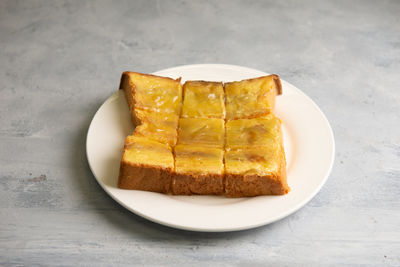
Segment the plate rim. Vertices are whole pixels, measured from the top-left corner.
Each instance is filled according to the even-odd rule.
[[[108,97],[99,107],[93,116],[88,128],[86,136],[86,156],[88,163],[90,169],[97,182],[106,193],[116,202],[131,212],[152,222],[176,229],[187,230],[185,231],[208,232],[230,232],[246,230],[256,228],[276,222],[296,212],[304,206],[313,198],[318,194],[328,179],[332,171],[335,159],[336,145],[332,128],[325,114],[313,100],[308,95],[298,88],[285,80],[281,80],[308,100],[318,112],[327,127],[329,138],[332,143],[329,168],[326,169],[324,176],[319,185],[313,190],[312,194],[310,194],[291,208],[290,208],[278,215],[262,222],[251,224],[247,224],[243,226],[231,227],[227,228],[193,227],[167,222],[154,218],[132,208],[116,197],[108,188],[108,186],[97,177],[93,169],[92,164],[88,152],[88,142],[90,133],[92,129],[94,119],[98,114],[102,107],[112,100],[118,92],[118,90]],[[157,73],[172,71],[184,68],[209,67],[232,68],[240,68],[252,72],[257,72],[267,74],[266,72],[259,70],[243,66],[227,64],[191,64],[187,65],[176,66],[152,72],[152,74],[161,75]]]

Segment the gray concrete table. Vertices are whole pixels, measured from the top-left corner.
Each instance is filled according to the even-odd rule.
[[[63,266],[158,265],[166,264],[198,266],[213,265],[256,266],[400,266],[400,84],[400,1],[171,1],[0,1],[0,265],[9,266],[59,265]],[[274,224],[247,231],[228,233],[201,233],[181,231],[154,224],[131,213],[116,203],[100,188],[90,171],[85,157],[85,138],[89,123],[102,102],[116,90],[121,72],[127,70],[150,72],[173,66],[196,63],[221,63],[241,65],[280,74],[282,78],[299,87],[319,105],[330,121],[336,138],[336,160],[329,180],[316,197],[297,213]]]

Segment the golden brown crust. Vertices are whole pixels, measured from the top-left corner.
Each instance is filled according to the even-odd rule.
[[[138,74],[144,76],[150,77],[159,78],[167,79],[173,81],[180,81],[181,79],[181,77],[180,77],[176,79],[175,79],[168,77],[160,76],[152,74],[147,74],[138,72],[126,71],[124,73],[123,71],[123,76],[125,75],[129,76],[131,74]]]
[[[139,118],[135,115],[135,101],[134,97],[135,91],[135,87],[133,83],[131,81],[129,74],[131,72],[124,72],[121,77],[120,85],[119,88],[124,91],[128,104],[134,125],[138,125],[142,123]]]
[[[277,90],[276,91],[277,95],[281,95],[282,93],[282,88],[281,81],[279,75],[275,74],[270,74],[272,75],[263,76],[255,78],[245,79],[240,81],[240,82],[247,81],[252,81],[260,79],[263,79],[267,77],[272,76]],[[235,82],[228,82],[224,83],[224,88],[225,90],[225,85],[230,84],[237,82],[238,81],[233,81]]]
[[[291,191],[286,182],[286,176],[281,178],[282,171],[279,175],[264,176],[254,175],[249,175],[245,176],[236,174],[226,174],[225,181],[225,195],[228,197],[248,197],[262,195],[283,195]]]
[[[281,95],[282,93],[282,86],[281,81],[279,75],[275,74],[272,74],[277,90],[277,95]]]
[[[216,174],[199,175],[193,174],[179,174],[175,173],[172,180],[171,190],[174,195],[190,195],[194,194],[211,195],[219,195],[224,194],[224,176]]]
[[[128,73],[130,72],[123,72],[121,77],[120,82],[119,89],[123,89],[127,87],[129,84],[129,77]]]
[[[168,193],[170,189],[170,186],[172,178],[172,170],[167,168],[161,168],[157,166],[139,165],[135,165],[128,162],[121,161],[120,170],[119,176],[118,187],[122,189],[131,189],[148,191],[164,193]]]

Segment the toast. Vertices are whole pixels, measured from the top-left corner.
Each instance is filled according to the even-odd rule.
[[[119,177],[118,187],[122,189],[134,189],[164,193],[168,193],[170,188],[172,174],[174,170],[174,159],[172,151],[169,145],[160,143],[145,137],[133,136],[127,136],[125,144],[123,154],[121,161]]]
[[[183,102],[181,118],[215,118],[224,119],[225,117],[224,92],[223,85],[221,82],[192,81],[187,81],[183,86]]]
[[[172,147],[176,144],[177,140],[177,130],[179,119],[179,115],[171,113],[160,113],[142,110],[136,109],[135,112],[135,116],[141,123],[135,127],[134,135],[144,137],[149,136],[153,139],[161,143],[166,143]]]
[[[272,113],[275,105],[275,96],[282,94],[282,86],[278,75],[273,74],[273,75],[266,76],[250,79],[234,82],[225,83],[224,85],[226,101],[226,119],[228,120],[258,117]]]
[[[218,148],[190,145],[177,145],[174,150],[175,160],[175,173],[173,177],[171,189],[173,194],[179,195],[204,194],[212,194],[219,195],[224,193],[224,168],[223,159],[224,151],[222,148]]]
[[[178,140],[178,144],[195,145],[199,145],[209,147],[213,147],[224,148],[224,143],[225,129],[224,127],[225,123],[223,119],[201,118],[179,118]]]
[[[225,166],[226,170],[225,177],[225,193],[227,197],[248,197],[262,195],[283,195],[289,192],[290,189],[286,181],[286,164],[283,152],[279,150],[274,151],[271,147],[261,147],[257,148],[253,147],[251,148],[247,148],[228,151],[225,154]]]
[[[227,121],[226,126],[226,147],[230,149],[249,147],[260,147],[273,145],[274,142],[280,142],[281,140],[277,138],[281,135],[281,121],[276,117],[272,114],[270,114],[265,116],[248,119],[240,119]]]
[[[132,189],[166,193],[170,192],[170,187],[174,170],[174,159],[172,147],[175,146],[177,139],[177,130],[181,108],[182,88],[180,83],[180,79],[175,80],[170,78],[132,72],[123,72],[119,88],[124,91],[132,117],[132,120],[136,127],[132,135],[126,139],[120,166],[119,180],[118,187],[124,189]]]
[[[183,86],[183,101],[181,117],[179,121],[178,136],[177,144],[174,150],[175,160],[175,173],[172,179],[172,183],[171,190],[173,194],[182,194],[186,195],[195,194],[213,194],[217,195],[224,194],[224,167],[223,160],[224,154],[225,120],[224,90],[222,82],[188,81]]]
[[[227,122],[226,133],[225,160],[225,192],[227,197],[235,197],[265,195],[279,195],[286,194],[289,190],[286,179],[286,162],[284,153],[280,120],[273,115],[270,114],[264,117],[260,117],[249,119],[240,119]]]
[[[136,127],[134,133],[127,138],[122,158],[118,186],[124,189],[133,189],[180,195],[203,194],[225,195],[229,197],[242,197],[262,195],[281,195],[290,192],[286,180],[286,163],[282,140],[281,121],[273,115],[276,95],[281,94],[282,90],[279,76],[273,75],[229,83],[198,81],[187,81],[182,87],[180,80],[132,72],[124,72],[121,79],[120,87],[124,92]]]
[[[182,96],[182,86],[179,78],[175,80],[171,78],[133,72],[124,72],[121,77],[120,88],[124,91],[131,113],[134,124],[138,125],[143,122],[140,116],[137,115],[137,110],[143,110],[161,115],[164,114],[174,114],[179,116],[181,108]]]

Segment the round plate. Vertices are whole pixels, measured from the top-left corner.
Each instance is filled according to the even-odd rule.
[[[283,218],[294,212],[307,203],[320,189],[327,179],[334,161],[334,140],[332,130],[325,116],[313,101],[297,88],[282,80],[283,95],[277,97],[276,102],[275,114],[282,120],[284,143],[287,160],[287,173],[288,183],[291,188],[291,192],[283,196],[261,196],[249,198],[226,198],[222,196],[177,196],[133,190],[124,190],[117,188],[117,183],[121,156],[126,136],[132,133],[133,127],[129,110],[123,93],[119,90],[103,103],[95,115],[88,130],[86,147],[88,161],[91,169],[98,182],[111,197],[123,206],[134,213],[157,223],[180,229],[211,232],[243,230],[253,228],[273,222]],[[210,64],[201,64],[176,67],[159,71],[153,74],[176,78],[181,76],[183,82],[187,80],[234,81],[266,75],[267,73],[244,67],[230,65]]]

